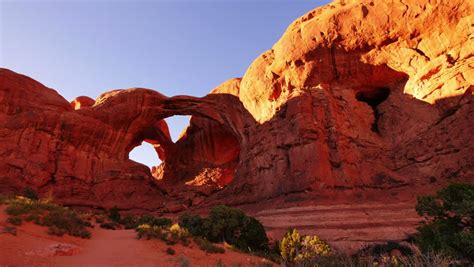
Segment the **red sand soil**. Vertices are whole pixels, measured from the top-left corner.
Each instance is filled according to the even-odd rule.
[[[68,236],[58,237],[47,235],[46,228],[29,223],[25,223],[17,227],[17,237],[6,233],[0,234],[0,266],[105,266],[180,266],[180,259],[186,258],[192,266],[215,266],[219,260],[227,266],[238,264],[242,266],[257,266],[264,259],[228,250],[223,254],[207,254],[198,248],[196,244],[191,244],[187,247],[180,245],[167,246],[164,242],[156,240],[137,240],[134,230],[105,230],[96,226],[92,231],[92,239],[82,239]],[[7,216],[4,212],[5,206],[0,206],[0,229],[8,225],[6,222]],[[166,250],[169,246],[176,251],[176,255],[167,255]],[[59,253],[53,248],[59,245],[65,248],[63,253]],[[66,255],[53,255],[57,253]]]

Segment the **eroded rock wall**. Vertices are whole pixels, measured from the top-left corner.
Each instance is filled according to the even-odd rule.
[[[240,177],[232,189],[239,202],[250,202],[291,192],[320,191],[359,188],[387,190],[394,187],[421,186],[427,183],[441,183],[456,179],[474,182],[473,159],[474,146],[470,140],[474,137],[472,124],[473,106],[472,100],[474,53],[472,3],[464,1],[413,1],[338,1],[310,12],[294,22],[272,49],[264,53],[254,61],[241,81],[239,98],[258,123],[250,131],[248,143],[242,153],[236,177]],[[385,91],[386,96],[376,96]]]
[[[137,88],[107,92],[95,100],[80,96],[70,104],[54,91],[29,78],[4,69],[0,70],[0,150],[3,160],[0,164],[0,191],[17,191],[26,186],[37,188],[43,195],[49,192],[66,204],[177,211],[187,207],[209,203],[242,204],[300,192],[326,193],[359,189],[384,192],[405,187],[413,189],[460,180],[473,182],[474,127],[472,127],[474,74],[473,5],[470,1],[443,1],[411,0],[407,1],[338,1],[310,12],[295,21],[276,44],[252,63],[243,78],[228,80],[204,98],[183,96],[167,97],[153,90]],[[150,173],[149,169],[128,159],[128,153],[143,141],[151,142],[163,162]],[[164,118],[174,115],[193,115],[190,125],[176,143],[172,143]]]

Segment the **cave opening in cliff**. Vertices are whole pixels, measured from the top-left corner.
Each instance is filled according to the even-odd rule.
[[[386,87],[379,87],[381,88],[376,88],[372,90],[361,91],[356,94],[356,99],[361,102],[368,104],[372,108],[374,116],[374,120],[371,129],[373,132],[380,133],[379,124],[379,119],[381,115],[380,110],[379,112],[378,106],[388,98],[390,94],[390,89]]]
[[[151,144],[145,141],[144,140],[141,144],[133,148],[129,153],[129,159],[147,166],[151,169],[155,166],[161,165],[161,161],[157,154],[155,147]]]

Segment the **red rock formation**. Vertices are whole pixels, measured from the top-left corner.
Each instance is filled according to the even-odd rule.
[[[78,96],[80,97],[76,97],[72,102],[71,100],[71,106],[76,110],[93,106],[95,102],[96,101],[91,98],[86,96]]]
[[[0,122],[2,126],[0,134],[0,153],[4,159],[0,164],[0,192],[17,192],[22,188],[28,186],[38,190],[42,195],[52,194],[57,200],[66,204],[111,207],[116,205],[122,208],[155,209],[163,207],[165,203],[160,188],[147,167],[128,159],[129,152],[144,140],[154,145],[160,158],[166,162],[177,154],[176,146],[171,140],[167,126],[162,119],[175,114],[197,115],[222,125],[220,129],[232,135],[239,136],[234,130],[242,127],[232,123],[235,119],[245,117],[232,109],[243,112],[243,107],[235,96],[227,95],[211,95],[205,98],[183,97],[168,98],[155,91],[137,88],[125,90],[116,90],[105,93],[98,98],[93,106],[76,110],[64,99],[54,91],[27,77],[5,69],[0,69]],[[199,163],[188,162],[188,168],[181,171],[185,173]],[[216,154],[208,152],[210,160],[217,158]],[[224,164],[233,159],[220,158]],[[181,170],[169,170],[172,175]],[[237,137],[228,140],[235,141]],[[211,162],[214,166],[219,163]]]
[[[236,177],[246,177],[233,184],[233,194],[242,197],[235,202],[253,201],[290,192],[315,191],[360,187],[384,189],[406,185],[419,186],[429,182],[458,178],[473,182],[473,158],[474,147],[470,141],[474,136],[469,117],[473,114],[472,94],[473,74],[473,4],[465,1],[432,1],[339,1],[310,12],[294,22],[278,42],[254,61],[241,81],[239,98],[258,123],[249,136],[248,145],[243,145]]]
[[[106,92],[95,101],[81,97],[69,103],[55,92],[30,79],[7,70],[0,70],[0,154],[4,160],[0,164],[0,191],[14,191],[30,185],[45,194],[51,191],[58,200],[71,204],[95,206],[178,210],[205,202],[247,203],[297,192],[313,192],[323,194],[344,190],[370,190],[384,193],[395,188],[422,188],[428,184],[442,184],[451,180],[473,181],[474,145],[470,141],[474,136],[471,118],[474,112],[473,95],[473,5],[468,1],[444,1],[412,0],[406,1],[339,1],[310,12],[294,22],[274,47],[256,59],[242,79],[233,79],[221,85],[204,98],[181,96],[169,98],[151,90],[138,88]],[[129,152],[143,141],[153,144],[163,164],[153,169],[154,178],[146,167],[128,159]],[[176,143],[171,142],[164,118],[174,115],[193,115],[189,127]]]

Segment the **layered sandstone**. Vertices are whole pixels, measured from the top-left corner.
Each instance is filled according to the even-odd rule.
[[[106,92],[95,100],[81,96],[69,103],[54,91],[29,78],[4,69],[0,70],[0,138],[0,191],[11,192],[30,186],[67,204],[78,205],[179,211],[187,207],[218,203],[236,204],[251,203],[295,193],[306,193],[307,197],[357,191],[386,194],[395,190],[433,188],[455,180],[474,182],[474,154],[472,118],[474,111],[473,96],[473,4],[468,1],[444,1],[413,0],[407,1],[339,1],[312,11],[295,21],[271,50],[264,53],[253,62],[242,79],[230,79],[203,98],[183,96],[167,97],[153,90],[136,88]],[[128,159],[129,152],[144,141],[152,143],[163,163],[152,170]],[[190,125],[176,143],[172,142],[164,118],[174,115],[192,115]]]

